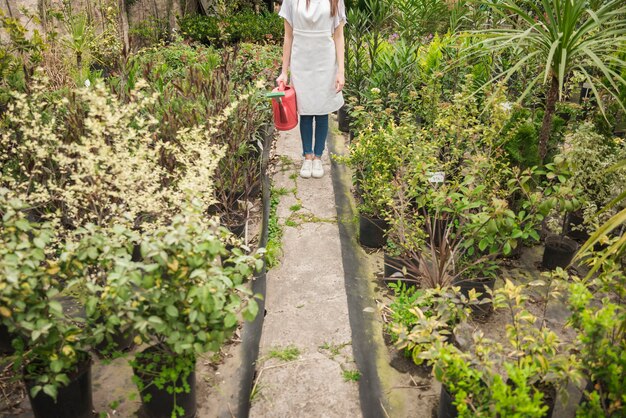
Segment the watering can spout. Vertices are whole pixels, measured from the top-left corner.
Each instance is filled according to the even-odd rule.
[[[266,94],[266,98],[272,99],[272,108],[274,116],[274,123],[278,131],[290,130],[296,127],[298,122],[297,105],[295,91],[292,86],[286,85],[281,82],[278,87],[271,92]]]

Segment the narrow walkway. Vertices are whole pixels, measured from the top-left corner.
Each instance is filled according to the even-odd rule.
[[[359,399],[358,380],[359,374],[354,363],[340,240],[328,155],[324,157],[325,176],[321,179],[304,179],[299,177],[301,146],[298,129],[280,134],[277,146],[279,169],[273,180],[274,193],[281,194],[278,210],[279,221],[284,230],[282,243],[284,254],[279,266],[268,272],[266,312],[257,368],[257,382],[252,397],[251,417],[362,417]]]

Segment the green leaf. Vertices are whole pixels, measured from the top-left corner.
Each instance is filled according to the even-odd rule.
[[[98,256],[98,249],[95,247],[91,247],[87,249],[87,256],[91,259],[96,259]]]
[[[258,313],[259,308],[257,303],[255,299],[251,299],[248,303],[247,309],[243,312],[243,316],[246,321],[253,321],[256,316]]]
[[[539,241],[540,239],[540,237],[537,231],[533,229],[528,232],[529,236],[533,238],[535,241]]]
[[[224,321],[224,325],[226,328],[230,328],[237,324],[237,320],[236,316],[231,313],[229,313],[225,316]]]
[[[42,390],[42,386],[40,385],[36,385],[32,387],[30,391],[30,394],[32,398],[35,398],[40,391]]]
[[[31,335],[31,339],[34,341],[35,341],[41,336],[42,332],[39,330],[33,330]]]
[[[54,360],[50,362],[50,368],[52,372],[57,373],[58,373],[62,370],[63,366],[63,361],[59,360]]]
[[[29,223],[26,219],[20,219],[15,222],[15,227],[25,232],[30,230],[31,228],[30,224]]]
[[[51,384],[44,385],[43,392],[50,396],[52,398],[56,400],[57,396],[57,388],[56,386]]]
[[[157,316],[153,316],[155,315],[148,317],[148,323],[154,327],[159,327],[164,325],[163,320]]]
[[[49,305],[50,310],[54,313],[58,315],[60,315],[63,313],[63,309],[62,304],[55,300],[51,300],[48,305]]]
[[[166,307],[166,314],[169,316],[173,318],[177,318],[178,316],[178,312],[177,308],[171,305]]]
[[[60,374],[55,377],[55,379],[56,381],[64,386],[68,386],[70,384],[70,380],[67,375],[63,374]]]
[[[489,245],[489,243],[487,239],[482,239],[479,243],[479,247],[480,251],[484,251]]]
[[[511,246],[509,242],[508,241],[504,244],[503,251],[505,255],[509,255],[511,252]]]

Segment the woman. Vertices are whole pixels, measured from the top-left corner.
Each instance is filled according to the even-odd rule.
[[[344,69],[344,40],[343,27],[346,21],[344,0],[283,0],[279,15],[285,19],[285,35],[284,39],[282,71],[276,81],[287,84],[289,69],[291,73],[291,80],[296,92],[304,159],[300,173],[303,178],[321,178],[324,172],[321,160],[328,131],[328,118],[330,113],[339,109],[345,103],[341,92],[345,82]],[[315,120],[315,143],[313,147],[313,120]]]

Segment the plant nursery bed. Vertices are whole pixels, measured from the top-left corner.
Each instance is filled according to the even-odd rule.
[[[241,334],[241,325],[231,339],[216,353],[209,353],[198,358],[196,364],[196,400],[198,417],[206,417],[214,415],[216,411],[225,406],[235,411],[239,387],[238,372],[241,366],[240,355]],[[95,417],[144,417],[137,388],[133,380],[133,370],[125,358],[103,359],[92,352],[92,386]],[[0,356],[0,415],[4,418],[30,418],[34,417],[24,384],[13,371],[11,365],[6,362],[6,357]],[[262,224],[262,208],[260,199],[256,199],[250,206],[247,227],[246,244],[255,249],[258,245],[258,239]],[[85,315],[83,308],[76,298],[80,295],[62,295],[59,299],[68,315],[81,317]],[[147,347],[142,346],[131,349],[130,354],[136,353]]]
[[[388,308],[394,297],[394,293],[387,285],[390,281],[384,279],[382,272],[383,268],[383,252],[371,252],[368,257],[376,272],[377,301],[380,308],[381,318],[384,324],[384,339],[387,346],[387,352],[390,365],[399,372],[407,376],[411,383],[404,389],[416,391],[412,407],[418,412],[417,416],[436,418],[441,384],[436,381],[432,373],[432,368],[424,364],[416,365],[413,361],[410,354],[396,347],[387,328],[390,323],[390,312]],[[507,278],[516,283],[526,283],[541,278],[541,271],[536,267],[541,261],[543,247],[538,245],[534,247],[524,249],[520,257],[514,260],[507,260],[496,283],[496,288],[503,286],[503,279]],[[469,344],[472,332],[478,329],[487,337],[495,341],[505,342],[507,338],[505,328],[511,321],[510,313],[497,309],[491,315],[478,321],[472,320],[458,327],[455,339],[458,345],[463,346]],[[548,325],[559,337],[564,342],[572,341],[575,337],[574,331],[565,326],[569,312],[563,303],[552,301],[547,306],[544,319]],[[561,405],[557,402],[555,417],[569,418],[575,416],[575,406],[580,398],[581,392],[574,388],[570,392],[570,399],[567,405]],[[543,316],[544,305],[540,286],[531,296],[530,302],[527,306],[528,311],[539,318]]]

